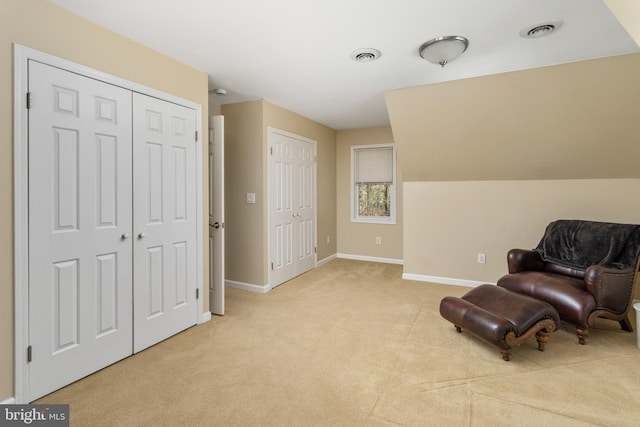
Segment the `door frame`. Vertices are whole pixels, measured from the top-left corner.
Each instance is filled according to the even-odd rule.
[[[272,203],[272,196],[273,190],[270,185],[273,171],[272,168],[271,152],[272,146],[272,134],[278,134],[312,144],[313,148],[314,161],[313,174],[313,218],[314,222],[313,235],[313,243],[314,249],[312,269],[317,267],[318,263],[317,258],[317,248],[318,244],[317,239],[318,217],[317,194],[317,141],[289,132],[270,126],[267,129],[267,153],[268,157],[267,196],[268,203],[267,204],[267,251],[268,289],[273,289],[282,283],[273,284],[273,271],[270,267],[273,257],[271,250],[271,239],[273,238],[271,229]]]
[[[27,355],[27,347],[29,343],[29,328],[28,315],[29,311],[28,240],[28,118],[27,105],[28,79],[28,61],[33,60],[107,83],[194,109],[196,113],[196,213],[196,279],[200,297],[197,305],[197,324],[210,320],[210,315],[203,312],[204,293],[203,284],[203,213],[202,126],[202,105],[95,69],[17,44],[13,44],[14,54],[14,108],[14,146],[13,176],[14,182],[14,395],[15,403],[27,403],[29,378]]]

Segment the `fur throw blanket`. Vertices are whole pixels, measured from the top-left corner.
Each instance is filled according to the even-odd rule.
[[[534,250],[540,254],[543,260],[564,266],[584,270],[591,265],[598,264],[604,264],[617,267],[622,269],[634,267],[640,250],[640,225],[610,223],[578,220],[557,220],[548,225],[540,242]]]

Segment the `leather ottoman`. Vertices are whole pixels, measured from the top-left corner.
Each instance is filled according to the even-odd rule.
[[[548,303],[523,295],[515,293],[494,285],[484,284],[473,289],[460,298],[450,296],[443,298],[440,304],[440,313],[442,317],[453,323],[458,333],[464,329],[499,348],[505,361],[509,361],[512,347],[522,343],[535,334],[538,344],[538,350],[544,351],[544,347],[548,340],[548,334],[556,330],[559,320],[559,316],[555,308]]]

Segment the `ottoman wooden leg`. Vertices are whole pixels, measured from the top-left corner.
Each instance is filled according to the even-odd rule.
[[[462,331],[461,327],[457,325],[455,325],[455,328],[458,333],[461,333]]]
[[[514,346],[522,344],[526,340],[535,334],[538,344],[538,351],[544,351],[545,344],[549,341],[549,333],[546,331],[555,331],[556,327],[555,321],[551,319],[543,319],[535,324],[519,337],[517,337],[513,331],[509,332],[505,337],[505,342],[510,346]]]
[[[584,345],[585,345],[585,341],[589,334],[589,330],[587,329],[580,328],[576,326],[575,331],[578,337],[579,344]]]
[[[510,360],[511,352],[512,352],[511,349],[500,349],[501,354],[502,352],[502,357],[504,361],[508,361]]]
[[[541,330],[536,333],[536,337],[538,344],[538,350],[540,351],[544,351],[544,348],[546,344],[549,340],[549,334],[545,331],[547,330]]]

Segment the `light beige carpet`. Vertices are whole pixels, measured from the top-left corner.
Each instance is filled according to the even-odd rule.
[[[72,426],[521,426],[640,426],[640,351],[636,346],[636,334],[622,332],[617,322],[599,321],[582,347],[567,324],[553,334],[544,352],[537,352],[535,338],[514,349],[511,362],[502,361],[498,349],[465,333],[457,334],[453,326],[439,315],[439,301],[446,295],[462,296],[468,288],[402,280],[402,266],[336,259],[263,295],[227,288],[226,315],[192,328],[157,345],[41,399],[38,403],[69,403]]]

